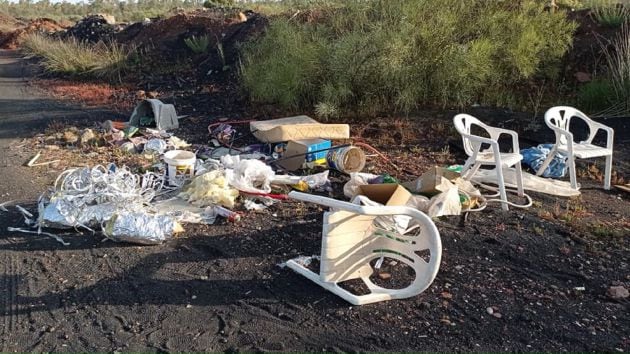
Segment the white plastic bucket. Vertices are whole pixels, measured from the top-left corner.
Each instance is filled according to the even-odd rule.
[[[163,157],[164,162],[168,165],[167,171],[168,183],[175,186],[180,186],[188,179],[194,177],[194,168],[196,160],[196,157],[194,153],[188,151],[178,150],[173,150],[165,153]]]
[[[328,167],[345,173],[360,172],[364,167],[366,163],[366,157],[364,153],[360,148],[353,146],[345,146],[347,147],[333,148],[328,151],[326,158]]]

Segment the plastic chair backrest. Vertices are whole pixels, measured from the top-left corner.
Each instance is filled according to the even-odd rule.
[[[548,127],[553,128],[559,128],[568,132],[569,131],[570,123],[572,117],[577,117],[585,121],[588,125],[590,130],[592,130],[591,123],[591,119],[582,112],[573,107],[565,106],[557,106],[549,109],[545,114],[544,119]],[[560,142],[563,146],[568,143],[565,135],[556,133],[556,140]]]
[[[470,115],[462,113],[463,114],[457,114],[453,119],[455,127],[458,132],[462,137],[463,145],[465,151],[468,156],[472,156],[476,150],[473,143],[466,135],[475,135],[471,133],[472,125],[476,125],[486,130],[487,126],[478,119]]]

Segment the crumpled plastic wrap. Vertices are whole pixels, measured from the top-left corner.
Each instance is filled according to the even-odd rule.
[[[163,140],[158,138],[153,138],[148,140],[144,147],[144,151],[147,152],[154,152],[159,154],[163,154],[167,147],[167,143]]]
[[[235,201],[239,194],[239,191],[229,186],[228,181],[223,171],[219,170],[214,170],[199,176],[195,177],[179,196],[185,199],[192,204],[199,207],[215,205],[220,204],[229,208],[234,208]]]
[[[114,214],[111,218],[105,225],[103,232],[105,236],[115,241],[121,241],[145,245],[153,245],[160,244],[169,239],[173,238],[176,233],[183,231],[182,227],[172,217],[165,215],[154,215],[141,212],[128,213]]]
[[[275,172],[271,168],[263,162],[258,160],[241,160],[239,156],[226,155],[220,158],[226,169],[225,173],[228,181],[231,186],[241,191],[258,194],[265,194],[271,192],[271,182],[275,176]]]

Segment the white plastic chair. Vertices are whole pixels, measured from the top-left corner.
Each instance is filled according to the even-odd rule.
[[[312,271],[300,262],[299,257],[286,263],[288,267],[354,305],[360,305],[394,299],[408,298],[419,294],[428,288],[436,276],[439,269],[442,251],[441,240],[436,226],[428,216],[415,209],[403,206],[364,206],[320,196],[291,191],[289,198],[329,206],[332,211],[324,213],[324,220],[322,230],[322,244],[319,274]],[[415,273],[415,278],[408,287],[400,289],[390,289],[381,287],[373,283],[369,278],[373,271],[370,261],[384,257],[392,258],[411,267]],[[353,279],[361,279],[370,291],[369,295],[356,295],[340,287],[338,283]],[[395,228],[384,228],[384,222],[393,216],[409,217],[411,227],[401,235]],[[428,262],[419,253],[423,251],[428,253]]]
[[[575,158],[583,159],[599,157],[606,157],[604,188],[609,191],[611,184],[612,161],[614,129],[592,120],[582,112],[572,107],[564,106],[557,106],[549,109],[545,114],[544,118],[547,126],[554,131],[556,140],[555,144],[543,164],[537,172],[538,176],[542,175],[557,152],[565,153],[568,157],[567,161],[569,170],[571,187],[577,190],[578,186],[576,176]],[[571,119],[574,117],[583,120],[587,125],[589,130],[587,140],[578,143],[574,142],[573,133],[569,131]],[[607,135],[607,140],[606,147],[597,146],[591,143],[600,129],[605,131]]]
[[[520,153],[517,133],[511,130],[492,127],[483,123],[473,116],[466,114],[459,114],[454,117],[454,122],[456,129],[462,137],[464,149],[466,153],[469,157],[463,166],[461,174],[463,179],[471,179],[482,165],[492,165],[496,166],[497,180],[500,198],[502,202],[502,209],[507,211],[509,209],[503,174],[503,168],[515,166],[517,190],[520,197],[524,196],[522,177],[522,170],[520,162],[523,158]],[[512,153],[501,153],[499,147],[498,140],[501,134],[509,134],[512,138]],[[490,138],[478,136],[471,133],[472,126],[478,126],[487,132]],[[489,148],[482,150],[482,144],[489,144]]]

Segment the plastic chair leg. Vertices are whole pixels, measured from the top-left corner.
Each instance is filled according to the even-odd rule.
[[[524,195],[523,181],[522,174],[522,167],[520,163],[520,162],[516,164],[516,180],[518,195],[519,197],[523,197]]]
[[[578,188],[577,181],[576,168],[574,156],[570,155],[567,161],[568,164],[570,177],[571,187],[572,188],[577,190]]]
[[[543,163],[540,167],[536,173],[537,176],[541,176],[549,165],[553,159],[556,153],[556,150],[554,145],[554,149],[553,147]]]
[[[611,182],[612,164],[612,155],[608,155],[607,157],[606,155],[605,177],[604,182],[604,189],[609,190],[610,190],[611,186]]]
[[[504,201],[505,202],[500,204],[502,204],[502,208],[505,212],[509,210],[507,202],[507,197],[503,175],[502,167],[500,163],[498,163],[496,167],[497,175],[497,180],[499,187],[500,197],[502,201]]]

